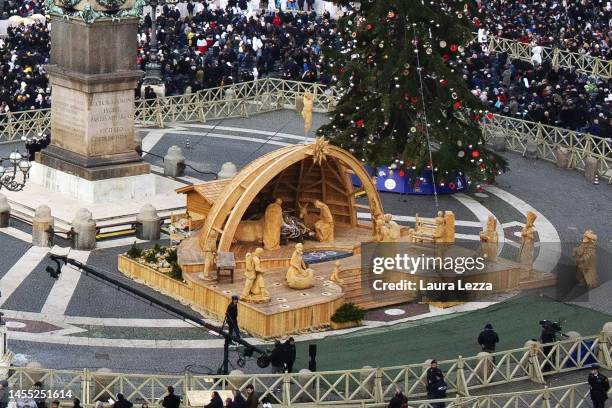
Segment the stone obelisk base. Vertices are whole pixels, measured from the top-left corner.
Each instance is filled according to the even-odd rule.
[[[49,190],[86,203],[116,202],[134,200],[144,200],[154,197],[156,192],[155,174],[145,174],[97,180],[90,180],[35,162],[32,166],[30,173],[30,182],[42,186]]]

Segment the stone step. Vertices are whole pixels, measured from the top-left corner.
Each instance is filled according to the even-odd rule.
[[[103,218],[95,220],[96,225],[101,231],[110,232],[121,230],[136,222],[137,213],[113,217]],[[27,224],[31,224],[35,213],[35,209],[13,201],[9,200],[11,208],[11,215]],[[58,232],[65,233],[69,231],[71,227],[72,220],[65,220],[55,216],[51,212],[55,222],[54,230]],[[169,218],[172,213],[180,213],[185,211],[185,207],[176,207],[176,208],[158,211],[159,218]]]

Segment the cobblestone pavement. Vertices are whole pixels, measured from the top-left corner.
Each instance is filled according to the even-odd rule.
[[[30,253],[29,259],[38,260],[30,268],[23,266],[31,246],[27,239],[29,228],[14,221],[11,229],[0,231],[0,288],[2,295],[0,306],[7,315],[7,319],[15,322],[9,347],[31,360],[37,360],[50,367],[104,367],[151,371],[180,372],[195,359],[203,366],[214,367],[218,366],[220,340],[212,334],[186,325],[163,312],[87,277],[81,276],[65,300],[51,298],[58,285],[44,270],[49,259],[43,254]],[[600,245],[609,253],[612,243],[612,224],[606,222],[612,196],[612,187],[603,183],[598,186],[587,184],[580,173],[561,169],[541,161],[529,161],[513,154],[507,154],[511,171],[499,178],[497,185],[482,192],[439,197],[439,209],[455,211],[457,221],[457,233],[473,243],[487,216],[492,213],[504,229],[505,243],[502,255],[511,258],[516,256],[519,240],[515,234],[523,225],[526,208],[532,208],[539,212],[545,239],[557,237],[544,245],[561,244],[564,252],[578,241],[584,229],[593,228],[598,232]],[[162,165],[161,158],[172,144],[182,148],[188,163],[187,180],[211,178],[199,172],[217,172],[223,163],[231,161],[241,167],[258,156],[290,143],[301,143],[304,139],[301,119],[294,111],[280,111],[244,119],[240,118],[202,124],[183,124],[165,130],[141,129],[140,133],[147,151],[152,152],[144,158],[154,165]],[[437,211],[432,197],[381,194],[385,210],[395,215],[398,222],[405,225],[411,224],[414,215],[431,216]],[[603,286],[578,299],[579,304],[606,313],[612,312],[610,269],[601,265]],[[87,254],[87,263],[116,275],[116,255],[126,251],[129,244],[119,242]],[[424,311],[417,308],[400,308],[396,315],[388,314],[383,310],[370,313],[366,319],[382,322],[401,319]],[[46,329],[50,336],[42,338],[40,321],[51,320],[60,330]],[[11,290],[5,290],[7,276],[19,276],[19,284]],[[19,144],[0,144],[0,156],[5,156]],[[314,114],[313,130],[326,121],[325,115]],[[249,371],[257,369],[252,363],[246,367]],[[149,290],[136,283],[130,283],[142,289]],[[26,239],[15,231],[25,232]]]

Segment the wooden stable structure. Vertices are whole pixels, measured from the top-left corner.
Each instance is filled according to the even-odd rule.
[[[326,327],[336,309],[345,302],[351,302],[368,309],[413,301],[416,295],[409,292],[371,291],[371,282],[376,276],[372,274],[362,275],[361,252],[363,243],[375,241],[377,235],[372,222],[358,221],[357,211],[368,211],[374,221],[383,217],[383,210],[379,195],[371,178],[364,169],[361,162],[345,150],[318,139],[315,143],[287,146],[257,158],[230,179],[212,181],[179,189],[178,193],[187,194],[187,208],[194,230],[178,247],[178,260],[183,272],[183,283],[152,270],[147,270],[125,256],[120,256],[119,267],[121,271],[222,320],[232,295],[242,293],[246,279],[244,275],[246,254],[263,245],[254,233],[249,241],[238,240],[242,228],[246,225],[253,229],[260,228],[262,217],[268,205],[278,198],[282,199],[282,211],[299,216],[308,225],[319,219],[322,211],[312,205],[317,199],[325,204],[333,216],[333,240],[326,242],[306,239],[303,243],[305,253],[312,251],[342,251],[346,257],[340,259],[340,277],[343,281],[342,288],[329,280],[335,265],[333,260],[309,265],[314,271],[314,286],[307,289],[290,289],[285,279],[296,242],[281,242],[280,249],[265,251],[260,257],[265,284],[271,299],[266,303],[239,302],[239,326],[252,335],[268,338]],[[216,278],[216,254],[233,252],[235,260],[234,281]],[[518,285],[516,263],[506,261],[494,268],[500,282],[508,289]],[[368,205],[357,205],[355,196],[365,193]],[[360,179],[362,187],[354,188],[351,178],[354,174]],[[401,241],[409,242],[408,229],[402,231]],[[467,249],[459,254],[465,257]]]
[[[334,311],[345,301],[363,301],[374,307],[398,302],[377,302],[368,294],[361,300],[360,260],[359,253],[361,242],[373,241],[375,233],[371,222],[358,222],[357,211],[369,210],[373,218],[382,215],[381,201],[372,179],[364,169],[361,162],[345,150],[318,139],[315,143],[284,147],[260,157],[249,164],[231,179],[218,180],[183,188],[176,191],[187,195],[187,210],[190,215],[203,221],[201,229],[180,244],[178,254],[185,281],[197,287],[193,303],[221,319],[232,294],[241,293],[245,280],[243,275],[245,255],[262,243],[235,241],[236,233],[243,221],[260,219],[268,204],[278,198],[282,199],[282,210],[297,216],[304,207],[308,207],[304,222],[309,223],[319,218],[319,210],[313,205],[316,200],[324,201],[332,214],[335,226],[335,241],[326,243],[310,240],[304,241],[305,251],[333,250],[346,252],[351,257],[341,260],[344,274],[349,276],[346,291],[329,281],[334,262],[312,265],[316,276],[315,287],[303,290],[292,290],[285,285],[285,276],[295,243],[291,242],[274,251],[265,251],[262,256],[266,285],[271,295],[271,302],[262,304],[239,303],[239,324],[251,333],[264,337],[272,337],[327,326]],[[215,266],[205,258],[215,253],[233,252],[236,260],[235,282],[210,280]],[[355,198],[358,193],[366,193],[369,205],[358,205]],[[350,179],[355,174],[361,181],[363,187],[356,189]]]

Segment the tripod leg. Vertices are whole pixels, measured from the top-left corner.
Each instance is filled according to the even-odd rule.
[[[223,374],[225,375],[229,374],[229,353],[230,335],[229,335],[225,337],[224,345],[223,358]]]

